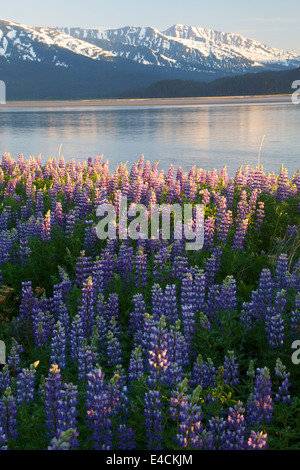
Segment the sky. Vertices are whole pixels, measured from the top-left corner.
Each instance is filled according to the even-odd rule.
[[[1,5],[0,16],[3,19],[34,26],[52,27],[63,26],[90,28],[117,28],[125,26],[152,26],[162,31],[176,23],[241,34],[247,37],[257,40],[270,46],[300,54],[300,2],[295,0],[253,0],[249,1],[233,0],[180,0],[62,0],[15,0]]]

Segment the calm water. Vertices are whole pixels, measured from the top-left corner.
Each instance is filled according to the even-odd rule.
[[[152,163],[160,159],[160,169],[167,170],[170,164],[187,170],[195,164],[199,167],[211,170],[215,168],[219,171],[226,163],[229,174],[233,175],[240,165],[257,166],[259,145],[264,134],[265,138],[261,152],[261,162],[266,171],[278,172],[282,162],[288,169],[290,175],[300,168],[300,107],[292,104],[187,106],[169,107],[67,108],[17,108],[9,110],[0,107],[0,153],[8,152],[16,159],[21,152],[25,158],[31,155],[37,156],[41,154],[43,164],[50,156],[58,158],[60,146],[62,154],[67,162],[73,158],[78,162],[102,154],[112,170],[121,162],[128,162],[129,167],[143,155]]]

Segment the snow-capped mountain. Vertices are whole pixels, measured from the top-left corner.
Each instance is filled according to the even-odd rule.
[[[181,25],[175,25],[163,32],[151,27],[127,27],[116,29],[101,30],[76,28],[45,28],[28,26],[9,21],[0,20],[0,56],[8,62],[17,60],[26,61],[32,61],[67,67],[72,65],[75,56],[100,61],[118,62],[119,58],[130,62],[161,67],[188,72],[204,72],[213,76],[217,73],[227,75],[267,69],[275,69],[294,68],[300,65],[300,55],[272,48],[258,42],[240,35],[201,28]]]
[[[117,56],[136,61],[143,64],[149,64],[174,68],[195,72],[204,71],[231,73],[239,73],[269,69],[292,68],[300,65],[300,55],[273,48],[256,41],[237,34],[225,33],[207,29],[176,24],[163,32],[151,27],[127,27],[116,29],[100,30],[76,28],[57,28],[74,38],[88,42],[104,49]]]
[[[18,60],[25,61],[41,62],[54,65],[67,67],[72,64],[73,54],[97,60],[112,60],[116,55],[99,47],[66,34],[57,30],[46,28],[33,27],[20,24],[9,21],[0,20],[0,54],[6,61],[10,62]]]

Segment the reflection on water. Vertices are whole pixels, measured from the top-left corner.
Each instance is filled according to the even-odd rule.
[[[9,152],[15,159],[22,152],[26,158],[30,155],[41,155],[44,163],[50,156],[58,157],[59,149],[62,144],[61,153],[67,161],[73,158],[77,161],[87,160],[90,156],[94,157],[103,153],[105,160],[109,160],[111,170],[115,169],[119,162],[131,164],[138,160],[142,155],[152,163],[160,159],[160,168],[167,170],[170,164],[187,170],[194,165],[210,170],[222,168],[226,164],[230,175],[234,173],[239,166],[249,164],[255,167],[257,163],[259,145],[264,134],[265,138],[261,154],[261,161],[266,171],[278,172],[282,162],[288,169],[290,174],[299,168],[300,145],[298,136],[300,125],[300,107],[292,104],[270,105],[202,106],[123,108],[51,108],[40,109],[36,108],[0,109],[0,153]]]

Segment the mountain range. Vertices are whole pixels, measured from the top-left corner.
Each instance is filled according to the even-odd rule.
[[[61,27],[51,28],[28,26],[10,21],[0,20],[0,79],[6,82],[8,99],[24,100],[29,99],[81,99],[117,97],[127,89],[143,89],[158,81],[176,79],[209,82],[219,78],[251,73],[289,70],[300,66],[300,56],[294,53],[273,48],[256,41],[237,34],[220,32],[213,30],[177,24],[162,32],[152,27],[137,27],[127,26],[122,28],[105,30]]]

